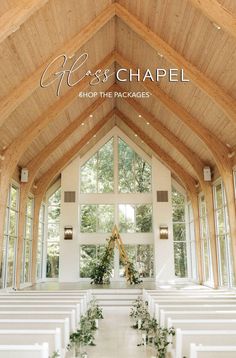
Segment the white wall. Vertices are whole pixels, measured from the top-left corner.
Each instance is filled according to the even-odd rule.
[[[155,276],[156,281],[168,281],[174,279],[174,265],[173,248],[172,225],[171,190],[171,173],[162,163],[155,158],[152,158],[152,168],[153,224],[153,234],[155,253]],[[64,282],[70,282],[77,281],[79,277],[79,242],[84,243],[83,235],[79,235],[79,205],[78,201],[79,181],[79,168],[80,160],[78,157],[64,169],[61,176],[61,190],[62,194],[61,209],[61,228],[60,251],[60,258],[59,281]],[[157,203],[156,194],[156,190],[167,190],[169,194],[169,203]],[[168,226],[169,230],[169,240],[159,240],[159,227],[164,224]],[[76,203],[64,203],[64,191],[76,191]],[[73,240],[64,240],[64,226],[73,225]],[[152,235],[148,234],[151,238],[143,238],[144,242],[152,243]],[[124,243],[130,243],[129,238],[124,235]],[[96,233],[93,244],[100,238]],[[96,203],[99,198],[96,194]]]
[[[61,204],[60,229],[60,250],[59,273],[59,281],[64,282],[73,282],[78,281],[79,259],[78,230],[78,194],[79,172],[79,158],[77,158],[65,168],[61,174],[61,193],[62,197]],[[76,191],[76,203],[64,203],[64,191]],[[73,240],[64,240],[64,227],[70,225],[73,227]]]
[[[172,218],[172,214],[171,195],[172,191],[171,184],[171,172],[159,161],[153,157],[152,160],[152,179],[153,201],[153,219],[154,241],[155,259],[155,263],[156,281],[161,281],[166,282],[174,279],[174,262],[173,241]],[[157,190],[161,190],[168,191],[169,202],[157,202]],[[160,239],[159,227],[162,225],[168,226],[169,236],[167,240]]]

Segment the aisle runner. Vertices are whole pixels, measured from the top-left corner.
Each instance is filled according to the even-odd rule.
[[[99,321],[99,329],[96,336],[96,347],[87,347],[88,358],[151,358],[152,355],[149,349],[145,349],[144,347],[138,347],[137,344],[140,343],[141,338],[137,330],[131,329],[131,322],[129,316],[130,308],[112,307],[114,308],[103,308],[104,320]]]

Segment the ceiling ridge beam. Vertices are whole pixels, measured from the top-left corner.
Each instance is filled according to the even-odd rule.
[[[219,85],[209,78],[194,65],[187,60],[179,53],[166,42],[145,25],[120,4],[116,3],[116,15],[131,29],[144,41],[148,44],[155,50],[163,54],[163,55],[170,63],[174,64],[179,68],[183,68],[188,76],[195,84],[199,88],[209,96],[214,102],[225,114],[232,123],[236,126],[236,107],[235,100],[224,91]]]
[[[128,127],[135,133],[139,136],[138,137],[144,141],[146,145],[148,145],[156,155],[157,155],[164,165],[168,166],[170,169],[172,171],[177,175],[184,184],[186,188],[188,191],[196,193],[196,182],[194,178],[179,164],[168,154],[156,143],[133,122],[128,118],[120,111],[117,109],[115,109],[115,113],[125,124]]]
[[[4,124],[5,120],[10,116],[12,112],[38,88],[40,84],[40,79],[48,64],[52,62],[56,57],[63,54],[67,54],[68,57],[72,56],[86,43],[107,23],[115,16],[115,10],[114,3],[104,10],[93,20],[87,25],[77,34],[73,38],[62,45],[56,52],[34,71],[31,75],[8,94],[0,100],[0,127]],[[58,65],[55,61],[50,68],[52,71],[56,71],[58,69]]]
[[[216,0],[189,0],[189,1],[193,6],[199,10],[212,22],[216,25],[220,26],[226,33],[235,38],[236,38],[236,18],[234,14],[233,14]]]
[[[4,159],[1,163],[1,169],[7,171],[9,178],[13,175],[15,168],[18,164],[19,160],[29,146],[37,137],[48,124],[55,120],[58,115],[63,111],[68,108],[71,104],[76,98],[79,92],[86,88],[90,81],[89,77],[85,77],[81,82],[71,89],[63,96],[55,102],[30,125],[19,135],[15,138],[11,144],[2,152]],[[114,52],[105,57],[98,65],[99,68],[108,68],[114,61]]]
[[[63,168],[67,165],[77,156],[79,151],[86,145],[88,141],[92,139],[94,135],[98,135],[97,134],[102,127],[106,124],[108,120],[107,116],[106,116],[95,125],[79,142],[68,151],[58,160],[57,160],[51,168],[39,178],[35,185],[36,187],[35,192],[34,192],[36,196],[41,195],[46,192],[47,189],[50,184],[55,177],[60,173]]]
[[[20,26],[22,25],[33,15],[49,1],[50,0],[21,0],[19,5],[15,6],[11,8],[3,14],[0,18],[0,44],[10,36],[10,35],[19,30]]]
[[[183,107],[179,104],[161,89],[160,86],[156,86],[152,81],[146,81],[141,84],[149,91],[159,100],[164,104],[167,109],[171,112],[182,122],[195,133],[198,137],[206,146],[211,153],[217,165],[220,172],[221,172],[232,167],[232,161],[229,157],[230,155],[230,151],[228,147],[219,139],[204,126],[193,116]],[[118,53],[116,51],[115,56],[116,60],[122,67],[131,68],[135,69],[135,65],[130,62]]]
[[[165,126],[164,126],[160,120],[155,117],[140,104],[139,102],[132,98],[126,98],[125,101],[138,113],[142,116],[141,119],[145,120],[164,138],[169,142],[169,144],[182,154],[189,163],[195,172],[201,185],[204,183],[203,176],[203,171],[205,164],[194,151],[193,151],[185,144],[172,132]],[[121,87],[117,86],[117,91],[122,91]]]

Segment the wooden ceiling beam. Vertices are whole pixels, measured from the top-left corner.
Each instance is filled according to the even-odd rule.
[[[180,69],[184,69],[189,78],[193,81],[196,86],[197,86],[209,96],[214,102],[225,114],[234,125],[236,125],[236,105],[235,100],[231,97],[217,84],[209,78],[194,65],[187,60],[179,53],[166,42],[140,21],[126,9],[122,6],[116,2],[116,15],[130,28],[144,41],[148,44],[155,50],[160,53],[171,63],[175,65]]]
[[[18,5],[13,7],[4,13],[0,18],[0,44],[10,36],[10,35],[19,30],[20,26],[22,25],[33,15],[49,1],[50,0],[21,0]]]
[[[24,153],[28,147],[33,141],[42,131],[48,124],[55,120],[57,116],[70,106],[73,101],[77,98],[78,92],[84,90],[88,85],[90,80],[89,77],[85,77],[79,84],[72,88],[62,97],[58,100],[42,114],[29,126],[2,152],[4,159],[1,163],[1,169],[6,171],[9,177],[12,176],[19,160]],[[107,56],[100,62],[96,68],[108,68],[114,61],[114,54],[112,53]]]
[[[236,16],[233,14],[222,5],[216,0],[189,0],[190,3],[199,10],[212,22],[216,25],[220,26],[221,28],[231,36],[235,37],[236,39]]]
[[[57,161],[54,164],[47,172],[42,175],[36,183],[35,186],[37,187],[34,192],[36,196],[40,195],[40,196],[45,193],[50,184],[57,175],[62,171],[64,167],[70,163],[78,154],[81,149],[86,145],[88,141],[90,141],[107,122],[108,120],[115,112],[113,111],[109,113],[109,117],[105,117],[101,120],[72,148],[67,152]]]
[[[67,54],[68,57],[72,56],[86,43],[113,17],[115,13],[114,3],[104,10],[93,20],[87,25],[76,35],[69,41],[65,43],[49,58],[40,66],[36,69],[34,73],[32,74],[12,91],[7,95],[0,100],[0,128],[4,123],[5,121],[17,107],[33,93],[39,87],[40,83],[40,79],[44,71],[48,64],[52,62],[56,57],[62,54]],[[52,71],[56,71],[58,69],[58,65],[55,61],[50,68]]]
[[[232,166],[230,156],[230,150],[224,143],[205,127],[183,107],[170,97],[158,86],[154,83],[150,81],[146,81],[141,84],[158,99],[171,112],[182,122],[189,128],[192,130],[195,135],[197,135],[206,146],[209,151],[212,155],[220,172],[224,171],[227,167],[227,171]],[[137,66],[125,59],[120,54],[116,52],[115,57],[120,66],[127,68],[135,69]]]
[[[155,142],[135,124],[120,111],[117,109],[115,109],[115,113],[125,124],[128,127],[135,133],[137,134],[140,139],[144,141],[146,145],[148,145],[159,158],[164,165],[168,166],[170,170],[174,172],[180,179],[185,186],[186,189],[190,192],[196,193],[196,182],[194,178],[190,174],[186,172],[182,166],[181,166]]]

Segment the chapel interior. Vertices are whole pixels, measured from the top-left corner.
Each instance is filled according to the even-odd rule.
[[[0,0],[0,358],[53,358],[54,348],[34,350],[13,347],[15,336],[26,346],[30,344],[26,332],[24,338],[10,331],[17,328],[11,319],[22,318],[20,312],[26,310],[28,296],[32,297],[32,320],[41,312],[33,303],[40,305],[43,296],[56,306],[58,295],[68,300],[74,297],[85,311],[92,294],[104,310],[104,319],[98,329],[96,346],[88,348],[85,358],[127,357],[224,358],[236,357],[236,236],[236,0]],[[165,356],[155,355],[149,346],[132,344],[141,337],[130,328],[129,311],[134,300],[142,296],[149,304],[149,314],[166,327],[172,321],[176,336]],[[105,285],[91,284],[91,270],[102,258],[115,229],[123,246],[115,245],[111,262],[110,280]],[[122,259],[123,253],[141,281],[131,286],[127,279],[127,266]],[[62,344],[58,357],[74,357]],[[198,332],[187,342],[188,332]],[[180,305],[185,296],[186,308]],[[25,306],[21,307],[20,299],[25,300]],[[180,336],[182,350],[178,351]],[[12,309],[16,316],[8,314]]]

